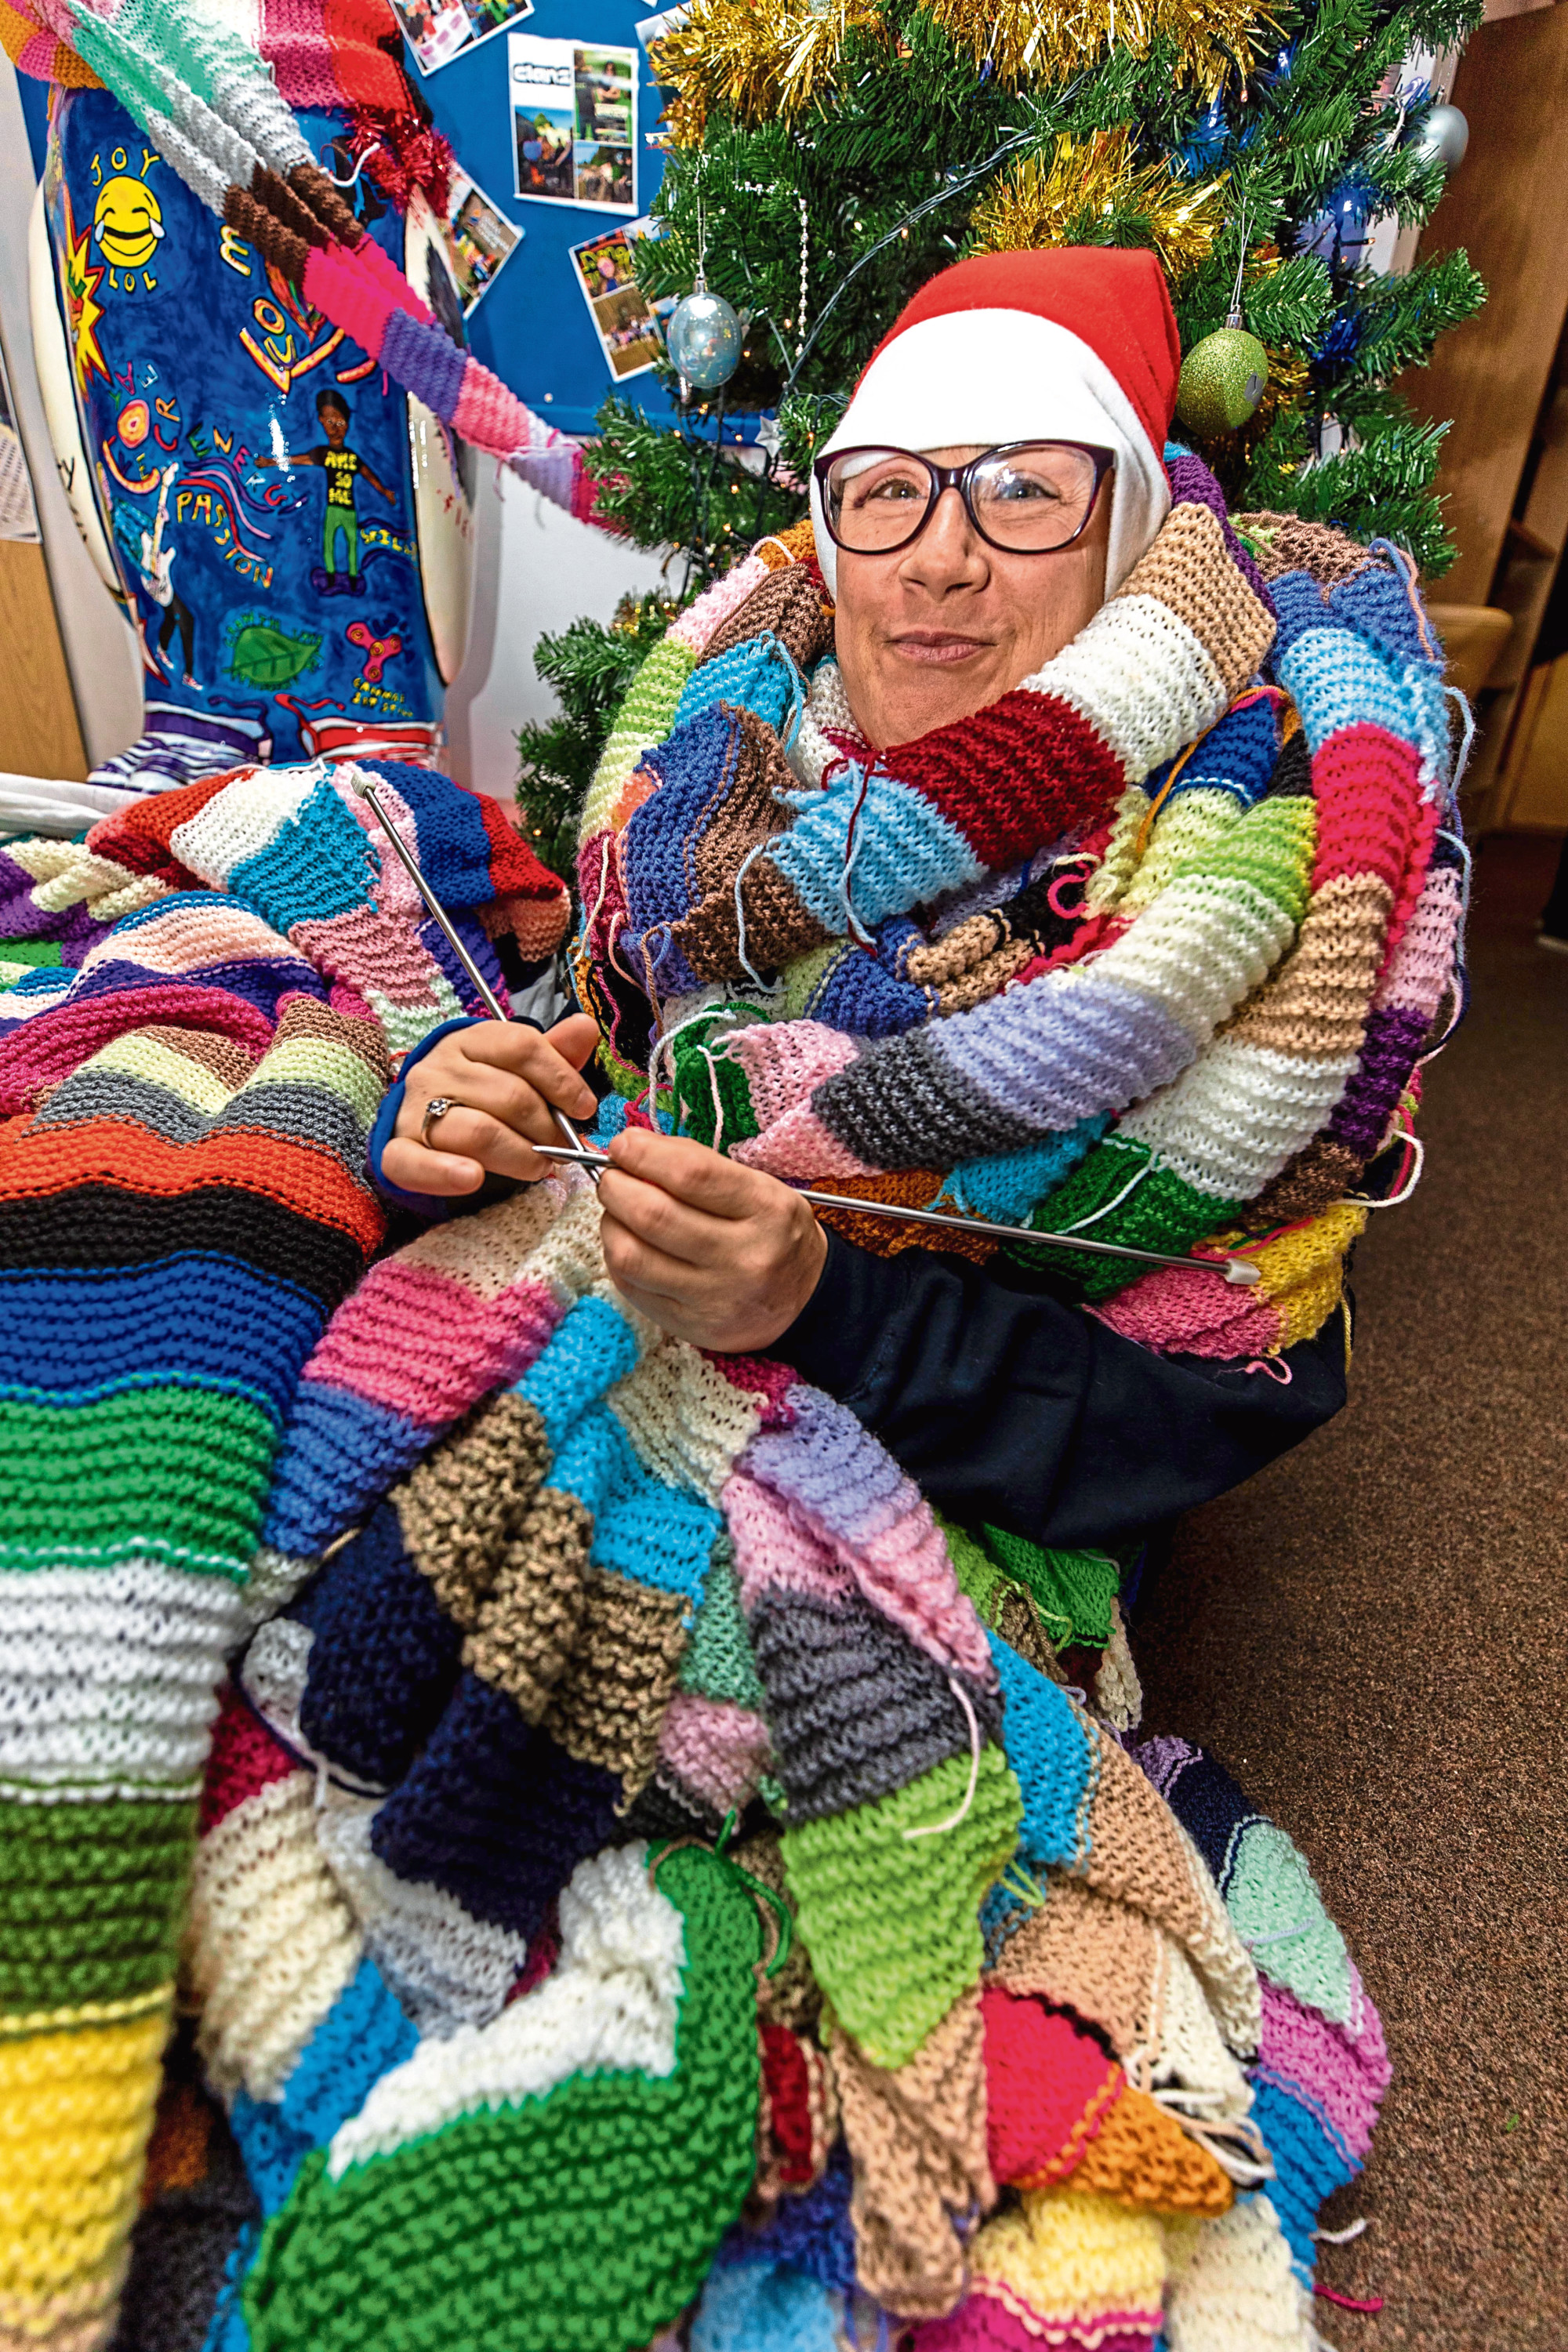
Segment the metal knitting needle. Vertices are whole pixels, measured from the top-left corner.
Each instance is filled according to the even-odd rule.
[[[414,856],[382,807],[374,781],[360,772],[351,777],[355,793],[366,801],[419,895],[493,1019],[505,1024],[508,1016],[463,940],[459,937]],[[590,1165],[594,1183],[598,1184],[597,1161],[582,1152],[581,1137],[564,1112],[551,1104],[552,1116],[566,1143]]]
[[[792,1187],[800,1198],[813,1205],[1007,1239],[1205,1273],[1221,1272],[1227,1283],[1239,1286],[1254,1286],[1260,1278],[1258,1267],[1237,1256],[1209,1259],[1159,1253],[1082,1237],[998,1223],[992,1221],[837,1194],[812,1189]],[[533,1147],[542,1158],[577,1163],[595,1172],[614,1165],[607,1156],[578,1145],[573,1149],[541,1144]]]

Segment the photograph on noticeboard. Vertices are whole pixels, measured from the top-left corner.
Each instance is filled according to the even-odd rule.
[[[631,250],[636,240],[658,231],[647,217],[622,225],[571,248],[573,264],[611,373],[618,383],[652,367],[665,350],[664,320],[676,305],[676,297],[651,302],[637,284]]]
[[[519,198],[564,203],[632,215],[636,214],[637,59],[635,51],[515,34],[509,37],[509,100],[512,113],[515,192]]]
[[[469,315],[522,239],[523,228],[502,215],[492,200],[456,164],[452,171],[444,235],[465,318]]]
[[[429,75],[493,36],[533,14],[534,0],[392,0],[392,7],[422,74]]]

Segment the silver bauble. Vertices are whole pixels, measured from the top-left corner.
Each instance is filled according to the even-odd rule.
[[[742,327],[736,312],[722,297],[700,289],[682,299],[668,320],[665,336],[669,358],[685,383],[702,390],[714,390],[733,376],[741,356]]]
[[[1468,148],[1469,133],[1467,119],[1458,109],[1448,103],[1440,103],[1431,108],[1423,125],[1410,143],[1423,159],[1440,163],[1450,173],[1463,159]]]

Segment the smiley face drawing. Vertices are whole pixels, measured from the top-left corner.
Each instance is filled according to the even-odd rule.
[[[112,268],[138,269],[150,260],[165,234],[158,198],[140,179],[121,174],[107,180],[97,195],[92,233],[100,251]]]

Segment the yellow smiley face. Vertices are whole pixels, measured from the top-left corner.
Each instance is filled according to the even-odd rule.
[[[108,180],[98,194],[94,215],[94,236],[102,253],[111,266],[135,269],[149,262],[164,233],[158,199],[140,180],[123,175]]]

